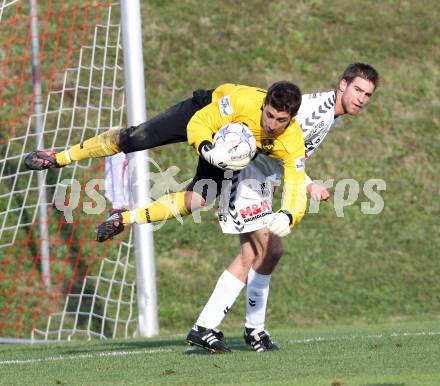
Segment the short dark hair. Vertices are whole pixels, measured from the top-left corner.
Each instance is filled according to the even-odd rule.
[[[268,90],[264,102],[265,105],[269,105],[279,111],[285,111],[289,113],[292,117],[296,115],[298,111],[301,104],[301,92],[298,86],[291,82],[287,81],[280,81],[271,85]]]
[[[369,65],[364,63],[357,62],[351,64],[347,66],[341,77],[341,80],[345,80],[349,85],[356,77],[360,77],[368,81],[372,82],[376,89],[379,84],[379,75],[377,71],[373,67]]]

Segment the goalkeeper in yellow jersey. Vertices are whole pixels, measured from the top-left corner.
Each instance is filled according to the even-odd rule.
[[[187,141],[200,154],[195,177],[183,192],[171,193],[144,207],[127,210],[118,210],[97,227],[97,241],[102,242],[122,232],[127,224],[154,222],[185,215],[207,204],[220,193],[226,170],[238,171],[246,167],[246,162],[231,156],[227,149],[213,144],[213,136],[224,125],[233,122],[240,122],[247,125],[256,139],[258,151],[281,160],[284,170],[284,184],[281,208],[267,225],[270,231],[279,236],[285,236],[290,232],[290,228],[299,222],[303,216],[306,208],[306,195],[304,161],[305,152],[303,135],[300,127],[294,119],[301,104],[301,92],[295,84],[287,81],[281,81],[275,83],[267,90],[242,85],[224,84],[212,90],[196,90],[192,97],[181,102],[140,125],[102,133],[68,149],[57,153],[52,151],[35,151],[28,154],[24,160],[28,169],[37,170],[64,167],[72,162],[90,158],[106,157],[121,152],[128,153],[152,148],[168,144]]]

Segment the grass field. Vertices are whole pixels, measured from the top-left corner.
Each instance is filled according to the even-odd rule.
[[[282,329],[271,331],[281,349],[278,353],[253,353],[245,345],[238,330],[226,337],[234,353],[225,355],[212,355],[201,349],[185,346],[184,336],[170,336],[146,340],[138,339],[100,343],[94,342],[36,345],[28,346],[4,345],[0,353],[1,385],[48,385],[63,384],[67,385],[164,384],[196,385],[217,384],[253,384],[320,386],[438,386],[440,378],[440,332],[439,321],[412,323],[398,323],[370,326],[365,325],[340,327],[329,326],[301,329]]]

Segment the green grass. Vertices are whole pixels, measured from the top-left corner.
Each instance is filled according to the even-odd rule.
[[[184,342],[184,336],[170,336],[151,339],[135,339],[124,341],[68,343],[64,344],[23,346],[4,345],[0,354],[1,383],[11,385],[47,385],[64,384],[68,385],[161,384],[197,385],[216,384],[255,384],[317,386],[421,386],[438,385],[440,352],[440,332],[437,321],[414,323],[397,323],[373,326],[363,325],[344,327],[329,326],[301,329],[278,329],[271,331],[282,350],[275,353],[254,353],[244,344],[239,331],[227,335],[227,342],[234,351],[230,355],[212,355],[199,348],[188,348]]]

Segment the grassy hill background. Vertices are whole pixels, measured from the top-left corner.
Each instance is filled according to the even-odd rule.
[[[438,181],[440,156],[439,125],[439,73],[440,51],[439,4],[431,0],[422,3],[411,1],[357,2],[340,0],[330,3],[322,1],[198,1],[150,1],[142,3],[145,66],[149,117],[188,96],[196,88],[211,88],[223,82],[234,82],[266,87],[276,80],[288,79],[298,84],[304,93],[334,88],[343,69],[351,62],[360,61],[372,64],[381,74],[381,84],[367,109],[357,118],[345,117],[307,164],[307,171],[313,178],[341,180],[350,177],[359,182],[361,193],[354,204],[344,209],[344,218],[337,217],[333,202],[322,204],[318,214],[308,214],[290,237],[284,238],[285,254],[273,276],[269,304],[268,327],[275,325],[299,325],[326,322],[373,322],[400,319],[436,319],[440,318],[439,205],[440,186]],[[161,331],[187,330],[197,317],[220,274],[238,252],[238,237],[221,235],[213,210],[203,214],[203,224],[195,224],[189,217],[183,226],[176,222],[170,222],[155,234]],[[186,144],[153,150],[152,155],[162,168],[177,164],[181,170],[177,177],[180,182],[193,175],[196,158]],[[384,209],[379,215],[363,215],[360,206],[362,201],[370,202],[362,193],[362,185],[373,177],[386,181],[386,191],[380,193],[384,200]],[[244,295],[225,320],[226,326],[241,326],[244,316]]]

